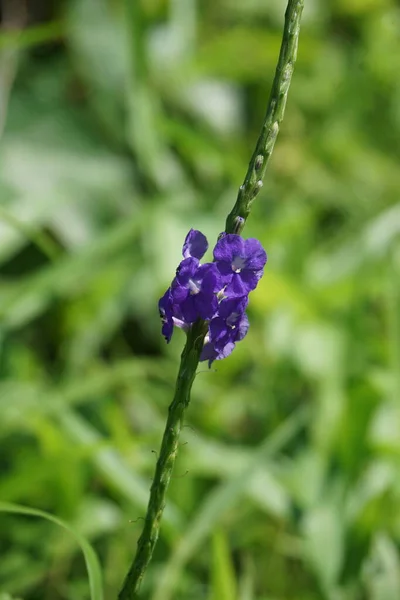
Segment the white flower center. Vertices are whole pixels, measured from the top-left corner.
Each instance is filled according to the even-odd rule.
[[[236,273],[240,273],[243,267],[244,268],[246,265],[246,259],[243,258],[239,256],[235,257],[232,263],[232,270]]]
[[[236,327],[235,322],[239,316],[239,313],[237,313],[233,312],[228,318],[226,322],[229,327],[233,329],[237,328]]]
[[[225,285],[224,288],[221,289],[217,294],[217,300],[220,301],[225,297],[224,294],[226,287]]]
[[[190,292],[191,295],[195,295],[199,293],[200,291],[200,286],[198,281],[195,281],[191,279],[190,278],[188,283]]]

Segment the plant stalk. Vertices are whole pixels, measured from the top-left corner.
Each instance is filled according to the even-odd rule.
[[[252,204],[262,187],[264,178],[284,114],[289,89],[296,60],[301,18],[305,0],[289,0],[285,14],[285,21],[282,40],[278,62],[262,128],[243,183],[239,189],[236,202],[226,221],[225,232],[230,233],[241,233],[250,212]]]
[[[118,597],[119,600],[134,600],[137,596],[141,582],[151,558],[159,534],[160,524],[165,504],[165,498],[177,453],[180,432],[184,416],[184,412],[190,401],[190,394],[200,357],[207,328],[204,322],[198,320],[189,331],[181,357],[174,398],[169,408],[168,417],[154,476],[144,527],[139,540],[136,554]],[[281,49],[266,113],[260,134],[243,183],[240,187],[236,202],[226,221],[225,232],[240,234],[250,213],[252,203],[262,187],[262,183],[284,113],[289,88],[296,58],[301,16],[305,0],[289,0],[285,15],[285,21]]]
[[[204,322],[198,320],[188,332],[187,340],[181,356],[181,360],[177,380],[174,398],[169,408],[168,417],[153,481],[150,492],[150,497],[143,530],[138,542],[136,556],[126,577],[121,592],[118,596],[119,600],[131,600],[135,599],[158,538],[161,520],[165,504],[165,498],[178,449],[178,445],[185,409],[189,403],[191,390],[203,345],[205,335],[207,327]]]

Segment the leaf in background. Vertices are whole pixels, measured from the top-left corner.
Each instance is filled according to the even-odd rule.
[[[343,513],[338,505],[333,502],[328,501],[319,505],[307,512],[304,522],[305,552],[311,566],[319,580],[323,589],[327,595],[331,594],[337,584],[344,554],[344,530]]]
[[[278,451],[302,428],[305,415],[305,411],[298,411],[278,428],[271,437],[267,438],[250,458],[247,465],[237,474],[221,484],[209,493],[196,513],[195,518],[191,521],[179,543],[169,560],[157,584],[152,600],[170,600],[177,582],[180,573],[184,566],[214,529],[222,517],[243,495],[248,484],[250,478],[264,462],[267,458]]]
[[[103,600],[103,594],[101,568],[94,550],[84,536],[83,536],[69,524],[54,516],[46,512],[39,510],[14,504],[0,502],[0,512],[12,513],[19,515],[25,515],[43,518],[48,520],[54,523],[68,531],[73,536],[83,552],[88,573],[91,598],[91,600]],[[39,544],[43,540],[37,540]]]
[[[384,532],[376,535],[371,554],[365,570],[365,580],[369,595],[369,600],[390,600],[400,598],[400,559],[398,549],[395,543]]]
[[[221,529],[217,529],[213,534],[212,539],[212,550],[210,558],[211,562],[211,591],[210,600],[236,600],[236,578],[227,537]]]
[[[117,10],[113,10],[105,0],[74,0],[68,3],[66,25],[74,67],[88,89],[89,95],[88,100],[93,110],[106,129],[109,136],[120,144],[123,140],[123,92],[128,77],[129,61],[127,43],[122,16]]]

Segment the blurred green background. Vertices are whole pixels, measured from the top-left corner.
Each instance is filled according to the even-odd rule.
[[[205,232],[212,246],[235,199],[262,122],[279,49],[285,0],[3,0],[0,42],[0,500],[47,511],[65,521],[92,543],[102,564],[106,600],[114,600],[136,546],[184,338],[179,330],[168,347],[160,334],[157,302],[173,276],[186,232],[193,227]],[[400,153],[400,9],[396,0],[306,0],[299,54],[282,129],[263,188],[244,232],[260,239],[270,255],[265,276],[250,301],[250,333],[227,360],[199,368],[158,546],[142,588],[143,600],[395,600],[400,598]],[[33,600],[88,600],[88,580],[82,553],[73,536],[43,518],[0,512],[0,597]]]

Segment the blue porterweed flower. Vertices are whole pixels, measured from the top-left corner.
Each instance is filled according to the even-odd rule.
[[[248,302],[248,296],[239,297],[226,298],[221,301],[218,308],[218,314],[209,322],[209,329],[200,359],[202,361],[208,360],[210,367],[212,362],[229,356],[235,347],[236,342],[240,341],[246,336],[249,326],[248,318],[245,312]]]
[[[173,299],[171,293],[171,289],[169,287],[158,303],[160,316],[162,321],[162,333],[168,344],[172,336],[174,325],[186,331],[189,325],[184,321],[179,305],[173,303]]]
[[[191,229],[187,235],[184,242],[183,249],[182,253],[184,258],[193,257],[199,260],[203,257],[206,252],[208,248],[208,242],[205,236],[200,231]]]
[[[249,326],[248,318],[245,312],[248,302],[248,296],[227,298],[221,301],[218,308],[218,315],[211,320],[209,324],[209,339],[216,349],[221,350],[229,343],[234,343],[243,339],[247,333]]]
[[[225,295],[230,296],[243,296],[255,289],[259,280],[263,274],[263,270],[267,260],[267,255],[260,242],[256,239],[252,238],[245,240],[239,235],[233,234],[227,234],[219,239],[214,249],[214,259],[218,269],[221,274],[225,287]]]
[[[193,323],[199,318],[204,320],[211,319],[214,315],[218,306],[217,294],[222,286],[221,278],[215,264],[211,263],[200,265],[198,258],[190,257],[181,262],[177,270],[175,278],[171,286],[171,292],[173,303],[179,305],[184,319],[188,323]]]
[[[159,311],[162,322],[162,333],[168,343],[172,336],[174,326],[187,330],[190,325],[199,318],[206,320],[212,318],[216,311],[218,303],[216,294],[222,287],[218,270],[212,262],[201,266],[199,261],[207,251],[208,245],[206,237],[199,231],[191,229],[185,239],[182,251],[184,259],[177,268],[176,275],[170,286],[158,303]]]
[[[236,234],[227,234],[220,237],[214,249],[214,262],[210,263],[200,264],[200,260],[204,255],[208,247],[207,239],[201,232],[191,229],[186,237],[183,247],[183,259],[177,269],[175,278],[159,302],[159,309],[162,320],[162,332],[167,342],[171,339],[174,325],[186,330],[195,322],[200,319],[208,323],[208,330],[200,360],[207,360],[210,366],[213,361],[227,357],[234,349],[236,343],[244,338],[247,333],[249,326],[246,310],[249,292],[255,288],[262,275],[267,258],[265,251],[258,240],[254,239],[245,240]]]
[[[164,295],[160,299],[158,304],[160,317],[162,321],[162,334],[168,343],[172,336],[174,323],[173,322],[173,307],[171,295],[170,288],[168,288]]]

